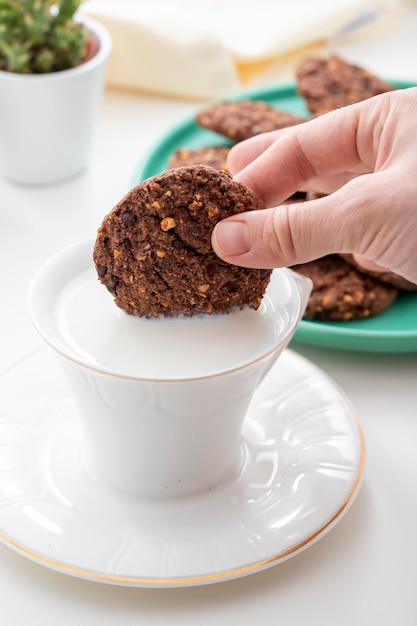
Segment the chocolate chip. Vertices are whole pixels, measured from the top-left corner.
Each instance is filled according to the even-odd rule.
[[[109,285],[112,287],[117,288],[120,283],[119,279],[117,276],[113,275],[112,274],[108,280]]]
[[[214,277],[218,269],[218,265],[214,263],[208,263],[206,268],[207,274],[210,277]]]
[[[121,218],[122,221],[125,226],[132,226],[135,220],[133,214],[128,211],[126,211],[122,213]]]
[[[97,272],[100,277],[104,277],[107,273],[107,268],[106,266],[101,264],[97,264],[96,268],[97,270]]]

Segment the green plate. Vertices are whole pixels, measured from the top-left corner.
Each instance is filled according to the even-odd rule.
[[[303,343],[347,350],[367,352],[417,352],[417,293],[404,293],[400,294],[396,301],[389,309],[379,316],[364,320],[341,322],[323,322],[302,320],[293,340]],[[137,164],[132,177],[132,186],[145,179],[166,169],[169,157],[178,148],[192,148],[217,144],[228,145],[228,141],[214,132],[198,127],[192,116],[175,127],[161,138],[145,157]],[[308,116],[304,101],[297,95],[295,84],[270,87],[241,93],[230,99],[236,100],[248,98],[264,101],[296,114]],[[391,81],[397,88],[407,88],[415,85],[405,82]]]

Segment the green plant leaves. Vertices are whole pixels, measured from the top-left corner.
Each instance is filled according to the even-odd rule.
[[[90,34],[81,23],[74,21],[74,16],[80,5],[81,0],[0,0],[0,70],[21,73],[41,73],[57,71],[71,68],[82,62],[86,53],[86,43]]]

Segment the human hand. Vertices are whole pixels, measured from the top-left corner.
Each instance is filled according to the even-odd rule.
[[[353,253],[362,266],[368,269],[385,268],[417,283],[417,87],[390,92],[331,112],[299,125],[257,136],[237,144],[231,150],[228,163],[232,174],[264,200],[269,209],[239,214],[219,223],[213,231],[212,244],[216,253],[227,262],[247,267],[268,268],[290,266],[334,253]],[[297,190],[313,190],[328,195],[306,202],[281,204]]]

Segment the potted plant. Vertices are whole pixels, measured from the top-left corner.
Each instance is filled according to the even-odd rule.
[[[15,182],[31,184],[46,184],[58,182],[82,172],[86,167],[89,146],[103,91],[106,65],[111,48],[111,39],[107,30],[96,21],[75,15],[82,0],[0,0],[0,174]]]

